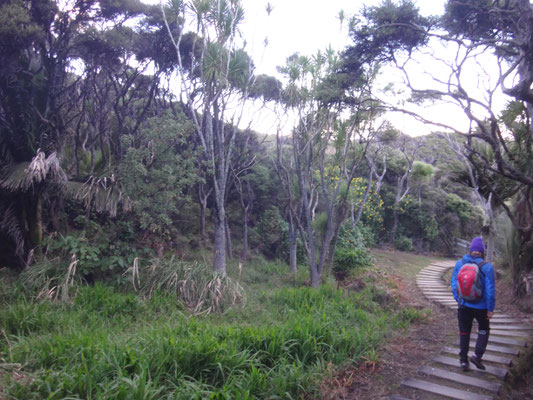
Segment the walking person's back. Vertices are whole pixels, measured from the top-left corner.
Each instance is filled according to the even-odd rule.
[[[459,355],[461,367],[465,371],[469,370],[469,362],[468,355],[473,319],[477,320],[479,326],[474,355],[469,359],[478,369],[485,369],[482,358],[487,346],[490,329],[489,321],[493,314],[495,306],[495,285],[494,270],[492,264],[484,261],[485,246],[481,237],[477,237],[472,240],[470,248],[470,253],[465,255],[456,263],[451,280],[452,292],[458,304],[458,318],[460,338],[460,351]]]

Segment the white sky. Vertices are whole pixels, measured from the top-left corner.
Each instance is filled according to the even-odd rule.
[[[303,55],[311,55],[330,46],[336,50],[341,50],[352,44],[347,32],[347,22],[350,17],[357,14],[364,6],[377,6],[384,0],[241,0],[246,12],[244,22],[241,26],[241,31],[247,43],[247,50],[253,57],[256,67],[256,72],[277,76],[276,67],[284,64],[287,57],[297,52]],[[468,129],[469,121],[463,112],[455,106],[443,103],[415,109],[429,119],[455,126],[464,131]],[[385,117],[404,133],[414,136],[427,134],[434,130],[443,130],[423,123],[403,113],[390,113]],[[429,56],[422,60],[419,70],[414,73],[420,88],[431,85],[430,74],[435,75],[442,71],[442,76],[446,76],[447,70],[433,61]],[[414,2],[423,16],[442,15],[446,0],[419,0]],[[267,116],[249,112],[258,120],[251,127],[262,133],[273,133],[275,129],[275,122]],[[385,87],[388,83],[402,80],[399,73],[391,68],[384,68],[378,86]],[[461,82],[473,93],[480,92],[487,82],[479,82],[474,74],[470,82]],[[449,54],[454,55],[453,51],[435,47],[434,52],[439,55]],[[338,18],[340,9],[344,11],[345,18],[343,27]],[[266,10],[268,2],[273,6],[269,16]],[[290,129],[290,122],[284,129]],[[268,43],[265,47],[265,38]]]
[[[245,19],[240,28],[243,36],[247,43],[247,49],[254,59],[257,74],[277,75],[276,67],[284,64],[287,57],[297,52],[303,55],[311,55],[330,46],[336,50],[341,50],[352,44],[347,32],[347,22],[350,17],[356,14],[365,6],[378,6],[383,0],[243,0],[245,11]],[[415,136],[430,133],[429,127],[401,113],[393,113],[386,117],[402,132]],[[263,133],[275,133],[276,122],[271,116],[250,112],[257,120],[252,124],[252,128]],[[420,0],[416,2],[422,15],[439,15],[443,13],[445,0]],[[384,87],[392,77],[389,70],[381,82]],[[342,26],[338,18],[340,10],[344,10],[345,20]],[[268,2],[273,6],[269,16],[266,9]],[[285,130],[290,129],[290,123],[285,126]],[[268,42],[265,47],[265,38]]]
[[[258,72],[274,75],[277,66],[284,64],[286,58],[296,52],[305,55],[309,55],[330,45],[337,50],[341,50],[351,43],[347,33],[347,21],[349,17],[358,13],[364,5],[369,6],[378,6],[383,0],[246,0],[242,0],[245,10],[245,21],[241,26],[241,30],[255,61]],[[443,14],[445,0],[418,0],[417,4],[423,16]],[[338,17],[340,9],[344,11],[346,18],[342,29]],[[273,9],[269,17],[266,11],[266,7],[269,2]],[[265,49],[264,39],[268,37],[268,44]]]
[[[297,52],[303,55],[311,55],[330,46],[335,50],[341,50],[352,44],[347,32],[347,22],[351,16],[356,15],[363,6],[377,6],[384,0],[241,0],[245,10],[245,18],[240,28],[248,52],[254,60],[257,75],[262,73],[279,77],[275,68],[284,64],[287,57]],[[416,109],[431,119],[441,118],[441,122],[451,123],[465,131],[468,126],[468,120],[462,111],[449,105],[435,105]],[[243,126],[248,126],[249,120],[251,128],[261,133],[272,134],[276,132],[278,122],[272,112],[264,111],[258,112],[257,108],[246,106]],[[439,129],[425,124],[401,113],[390,113],[385,117],[404,133],[414,136],[426,134]],[[442,15],[446,0],[419,0],[415,2],[423,16]],[[433,64],[428,56],[416,73],[420,87],[429,84],[429,78],[424,76],[424,70],[435,73],[440,68]],[[390,68],[384,70],[377,86],[383,87],[390,82],[400,81],[400,74]],[[343,27],[337,16],[342,9],[346,15]],[[292,123],[285,121],[284,133],[289,133]],[[269,2],[273,8],[269,16],[266,10]],[[435,50],[439,55],[447,53],[445,49]],[[160,0],[143,0],[152,3]],[[265,39],[269,42],[265,47]]]

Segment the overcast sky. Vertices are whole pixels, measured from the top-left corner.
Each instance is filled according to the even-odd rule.
[[[311,55],[331,45],[336,50],[341,50],[351,44],[347,30],[347,20],[361,10],[363,6],[377,6],[384,0],[243,0],[245,11],[245,19],[241,27],[241,31],[246,42],[248,51],[253,57],[256,67],[256,73],[263,73],[276,76],[276,67],[284,64],[287,57],[297,52],[303,55]],[[408,116],[396,112],[387,117],[397,128],[410,135],[426,134],[430,132],[430,128]],[[420,0],[416,2],[422,15],[439,15],[443,13],[445,0]],[[257,123],[251,125],[257,129],[266,133],[272,133],[275,124],[269,117],[262,115]],[[346,18],[342,27],[338,18],[340,10],[343,10]],[[392,76],[389,70],[382,82],[383,87]],[[273,7],[269,16],[266,10],[268,2]]]
[[[296,52],[305,55],[310,55],[330,45],[336,50],[340,50],[351,43],[348,37],[346,20],[342,28],[338,17],[339,11],[343,10],[347,18],[358,13],[364,5],[369,6],[375,6],[380,4],[383,0],[243,0],[246,14],[244,24],[240,27],[255,61],[259,73],[274,74],[277,66],[284,64],[286,58]],[[444,0],[418,0],[417,4],[422,15],[439,15],[444,11]],[[266,11],[266,7],[269,2],[272,6],[272,11],[269,16]],[[268,44],[264,46],[266,37]]]
[[[334,50],[341,50],[352,44],[347,32],[347,22],[350,17],[359,13],[363,6],[377,6],[384,0],[241,0],[245,10],[245,18],[239,29],[246,43],[246,50],[253,58],[256,68],[256,74],[278,75],[275,68],[284,64],[287,57],[295,53],[303,55],[311,55],[331,45]],[[452,106],[433,105],[417,110],[433,120],[441,118],[440,122],[451,123],[462,130],[468,130],[468,120],[462,111]],[[390,113],[385,117],[404,133],[415,136],[430,133],[434,127],[414,120],[412,117],[399,113]],[[247,107],[244,127],[252,120],[251,128],[263,133],[275,133],[277,127],[276,118],[270,113],[259,113],[252,107]],[[431,57],[426,57],[416,68],[414,74],[420,89],[426,87],[430,75],[446,74],[446,70],[439,67]],[[442,15],[446,0],[414,0],[422,15]],[[399,73],[389,67],[382,75],[377,87],[400,81]],[[446,55],[447,49],[437,46],[432,50],[442,56]],[[342,9],[345,16],[344,27],[340,23],[338,17]],[[473,77],[471,84],[480,86],[480,82]],[[287,123],[284,130],[290,131],[292,123]],[[266,12],[267,4],[271,5],[270,15]],[[398,99],[389,95],[387,100]],[[160,0],[142,0],[148,2],[156,2]]]

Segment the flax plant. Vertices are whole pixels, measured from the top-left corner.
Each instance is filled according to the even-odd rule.
[[[245,305],[246,297],[243,287],[236,281],[232,280],[229,276],[212,271],[206,266],[199,263],[180,260],[173,258],[167,260],[163,259],[154,260],[151,265],[141,270],[136,262],[128,271],[133,287],[149,299],[159,290],[175,293],[194,314],[209,314],[215,312],[224,312],[236,305]]]

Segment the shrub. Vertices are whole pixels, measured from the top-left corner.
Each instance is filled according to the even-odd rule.
[[[371,256],[366,249],[353,249],[339,248],[335,253],[335,257],[333,267],[333,272],[337,280],[343,280],[354,271],[362,269],[373,264]]]
[[[405,236],[398,236],[395,241],[395,245],[396,249],[403,251],[412,251],[413,249],[413,244],[411,239]]]
[[[273,207],[265,211],[255,229],[252,229],[250,238],[252,243],[260,247],[261,251],[266,257],[279,259],[288,263],[290,259],[290,252],[289,229],[288,224],[281,216],[279,209]],[[306,255],[304,247],[299,237],[297,239],[297,261],[302,263],[306,259]]]

